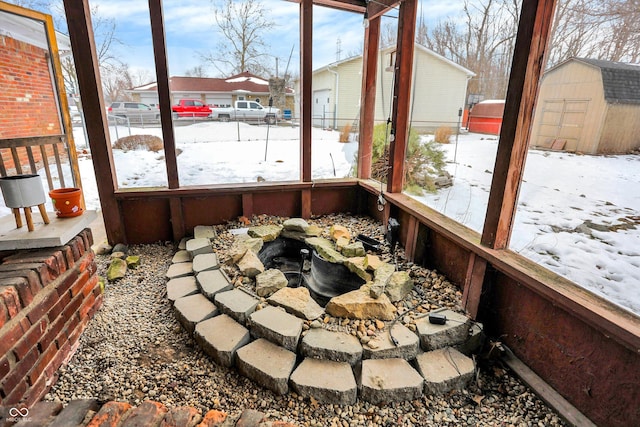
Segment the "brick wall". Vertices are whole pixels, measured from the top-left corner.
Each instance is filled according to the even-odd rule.
[[[0,139],[62,134],[58,111],[57,102],[52,81],[47,50],[40,48],[4,35],[0,37],[0,95]]]
[[[92,241],[91,229],[85,229],[64,246],[34,251],[19,251],[3,259],[0,265],[0,405],[11,405],[21,403],[30,407],[46,393],[54,381],[57,370],[73,353],[77,346],[79,338],[91,318],[102,303],[102,294],[96,270],[95,256],[91,248]]]

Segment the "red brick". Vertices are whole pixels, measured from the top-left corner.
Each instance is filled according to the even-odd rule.
[[[28,389],[28,385],[26,379],[23,379],[17,383],[14,388],[10,390],[7,394],[3,396],[3,405],[7,406],[19,403]],[[2,390],[2,391],[4,395],[4,390]]]
[[[83,256],[84,252],[84,245],[82,240],[83,239],[76,236],[66,244],[71,248],[71,249],[73,256],[74,261],[77,261]]]
[[[36,296],[36,297],[32,303],[28,308],[27,316],[32,324],[34,324],[49,312],[53,306],[57,303],[59,298],[57,292],[53,289],[43,295],[43,292]]]
[[[77,314],[77,310],[78,310],[83,300],[82,295],[76,295],[78,296],[74,297],[64,310],[63,309],[62,315],[64,319],[78,318]]]
[[[13,352],[17,360],[22,360],[34,347],[38,352],[37,346],[45,331],[48,323],[47,320],[43,319],[31,327],[27,332],[16,344],[13,348]]]
[[[10,363],[6,356],[6,355],[1,358],[0,359],[0,380],[1,380],[9,373],[10,369]]]
[[[56,320],[69,303],[71,300],[71,296],[69,292],[65,292],[62,296],[60,296],[55,304],[49,311],[47,314],[49,321],[52,322]]]
[[[45,263],[52,274],[57,276],[66,270],[66,263],[60,249],[54,249],[45,249],[32,252],[19,252],[4,259],[2,264],[38,263]]]
[[[41,288],[52,282],[58,275],[58,273],[52,272],[47,264],[43,262],[33,262],[31,263],[7,263],[0,265],[0,272],[11,272],[16,271],[29,270],[35,272],[40,280],[39,288]],[[38,292],[34,292],[34,294]]]
[[[82,294],[86,297],[88,297],[91,293],[92,295],[94,290],[97,286],[99,289],[99,277],[96,275],[92,276],[91,276],[89,280],[85,286],[82,290]]]
[[[227,417],[227,413],[221,411],[215,410],[209,410],[205,415],[202,421],[197,427],[206,427],[221,426],[225,421]]]
[[[14,323],[9,327],[4,326],[1,332],[0,339],[0,354],[5,355],[18,341],[22,337],[25,332],[25,328],[23,328],[23,323],[14,321]]]
[[[122,422],[121,427],[158,426],[164,417],[168,410],[161,402],[145,401],[136,408],[133,408],[127,415],[126,419]]]
[[[61,280],[59,282],[56,286],[57,291],[60,296],[64,295],[73,285],[76,281],[80,274],[78,270],[74,268],[67,271],[65,275],[61,276]]]
[[[93,268],[98,268],[95,264],[95,255],[94,253],[90,251],[91,252],[86,252],[86,253],[80,261],[78,269],[82,272],[89,270],[89,272]]]
[[[104,298],[103,294],[99,294],[96,296],[96,300],[91,309],[88,313],[88,318],[91,319],[94,317],[95,313],[99,310],[103,303]]]
[[[4,309],[4,315],[7,321],[14,317],[18,314],[22,307],[18,293],[14,286],[0,286],[0,303]]]
[[[20,382],[26,379],[28,373],[31,369],[33,365],[38,359],[39,352],[35,349],[32,349],[25,357],[24,359],[19,362],[11,369],[9,374],[4,379],[1,384],[1,386],[4,396],[8,396],[19,386]]]
[[[45,367],[45,376],[48,378],[52,378],[56,375],[58,368],[71,358],[72,354],[72,348],[68,342],[65,342],[64,345],[60,346],[53,359],[49,366]]]
[[[56,339],[60,333],[63,331],[66,321],[63,317],[58,317],[55,321],[49,324],[49,326],[41,338],[38,344],[39,348],[41,352],[48,347],[51,343],[55,343],[58,341]],[[64,336],[65,340],[66,340],[66,335]]]
[[[28,375],[29,382],[32,386],[43,373],[46,367],[51,363],[55,356],[58,350],[57,346],[55,344],[51,344],[40,356]]]
[[[88,324],[89,318],[85,317],[85,318],[81,320],[77,320],[76,318],[72,319],[72,320],[67,328],[67,333],[69,337],[69,342],[72,346],[76,344]]]
[[[18,292],[23,307],[26,307],[33,299],[33,298],[42,288],[39,276],[35,271],[29,270],[16,270],[14,271],[0,271],[0,286],[14,286]]]
[[[75,265],[75,261],[73,257],[73,253],[71,249],[68,245],[59,248],[65,261],[66,261],[67,269],[71,269]]]
[[[131,409],[131,405],[125,402],[118,402],[112,401],[106,403],[91,420],[86,427],[114,427],[119,425],[121,420],[126,413]]]
[[[85,248],[89,248],[94,245],[94,241],[92,231],[90,228],[86,228],[79,234],[83,237],[85,244]]]
[[[81,274],[74,284],[70,287],[71,296],[74,297],[79,294],[80,294],[82,290],[88,282],[90,277],[89,273],[85,271],[85,272],[81,273]]]
[[[90,296],[85,298],[79,310],[79,315],[82,320],[88,317],[88,314],[92,308],[95,302],[95,297],[91,292]]]
[[[165,416],[160,425],[160,427],[188,427],[195,426],[203,418],[195,408],[187,406],[179,406],[171,409]]]

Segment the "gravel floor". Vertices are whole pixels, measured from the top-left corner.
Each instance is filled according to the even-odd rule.
[[[219,409],[237,417],[244,408],[260,410],[276,420],[283,420],[306,426],[545,426],[564,425],[559,417],[497,361],[481,362],[475,381],[464,391],[453,392],[444,396],[426,396],[419,400],[379,406],[360,401],[352,406],[324,405],[291,393],[285,396],[278,396],[256,385],[233,370],[217,366],[201,350],[175,319],[170,302],[166,298],[166,273],[175,249],[174,244],[156,244],[130,247],[129,254],[141,255],[142,265],[117,283],[107,284],[103,306],[89,324],[80,341],[80,346],[68,365],[59,370],[59,379],[44,399],[65,402],[82,398],[96,398],[100,400],[119,400],[137,404],[147,400],[159,401],[170,407],[184,405],[194,406],[204,413],[210,409]],[[416,289],[411,297],[397,306],[401,308],[419,303],[419,313],[442,305],[459,311],[459,291],[439,274],[404,262],[398,250],[398,267],[408,270],[416,283]],[[362,232],[371,237],[382,239],[380,224],[368,218],[333,215],[309,221],[324,228],[334,223],[345,225],[355,234]],[[226,258],[225,251],[232,237],[226,230],[247,225],[240,223],[217,227],[219,239],[215,249],[223,262]],[[233,265],[225,265],[225,269],[237,285],[248,286]],[[328,327],[347,330],[358,325],[331,318]],[[104,275],[109,260],[108,256],[97,256],[99,274]],[[280,220],[272,217],[256,217],[251,225]],[[409,314],[401,321],[410,326],[413,314]],[[392,261],[388,249],[382,256]]]

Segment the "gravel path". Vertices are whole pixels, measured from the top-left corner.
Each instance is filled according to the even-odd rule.
[[[142,265],[117,283],[107,284],[103,306],[89,324],[80,341],[80,346],[68,365],[59,370],[59,379],[44,399],[65,402],[75,399],[90,398],[127,401],[136,405],[146,400],[156,400],[168,406],[190,405],[202,410],[219,409],[237,417],[244,408],[258,409],[276,420],[283,420],[306,426],[520,426],[545,426],[564,425],[558,416],[498,362],[483,362],[476,379],[466,390],[454,392],[444,396],[427,396],[415,401],[378,406],[359,401],[354,406],[322,405],[291,393],[284,396],[277,396],[238,374],[234,370],[217,366],[201,351],[195,342],[176,322],[170,302],[166,298],[166,273],[175,249],[173,244],[131,246],[129,253],[141,256]],[[439,274],[404,262],[399,250],[399,266],[410,271],[417,285],[414,298],[423,298],[425,310],[433,304],[459,309],[459,292]],[[382,239],[380,224],[369,219],[333,215],[309,221],[324,228],[327,224],[338,223],[348,226],[354,233],[363,232],[372,237]],[[218,227],[219,241],[216,251],[224,262],[226,245],[231,238],[225,227]],[[100,274],[104,276],[109,256],[97,256]],[[242,281],[234,267],[224,267],[236,282]],[[253,225],[274,220],[267,217],[257,217]],[[244,226],[239,223],[231,223],[230,228]]]

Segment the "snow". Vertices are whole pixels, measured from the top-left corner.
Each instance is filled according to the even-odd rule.
[[[244,77],[237,77],[232,79],[228,79],[224,82],[231,83],[235,83],[248,81],[257,84],[263,85],[267,85],[270,83],[269,82],[259,78],[255,77],[246,77],[242,76]]]
[[[591,156],[531,150],[528,156],[510,245],[511,249],[629,311],[640,314],[640,236],[636,228],[640,225],[640,160],[639,155]],[[233,122],[180,122],[175,128],[180,186],[299,180],[300,144],[298,127],[255,125]],[[498,142],[497,137],[475,134],[462,134],[457,141],[442,146],[448,160],[447,168],[454,177],[454,185],[434,193],[413,197],[478,232],[483,227]],[[351,172],[358,146],[357,142],[338,143],[338,132],[313,128],[312,137],[312,179],[348,177]],[[167,180],[163,154],[139,150],[125,152],[114,150],[114,159],[119,186],[123,188],[166,186]],[[100,207],[90,154],[80,154],[79,163],[87,207],[94,210]],[[161,128],[132,129],[131,133],[161,136]],[[73,130],[77,148],[85,147],[81,126]],[[128,128],[118,127],[118,136],[128,135]],[[111,127],[112,140],[116,139],[115,128]],[[1,207],[3,214],[11,214],[7,208]]]

